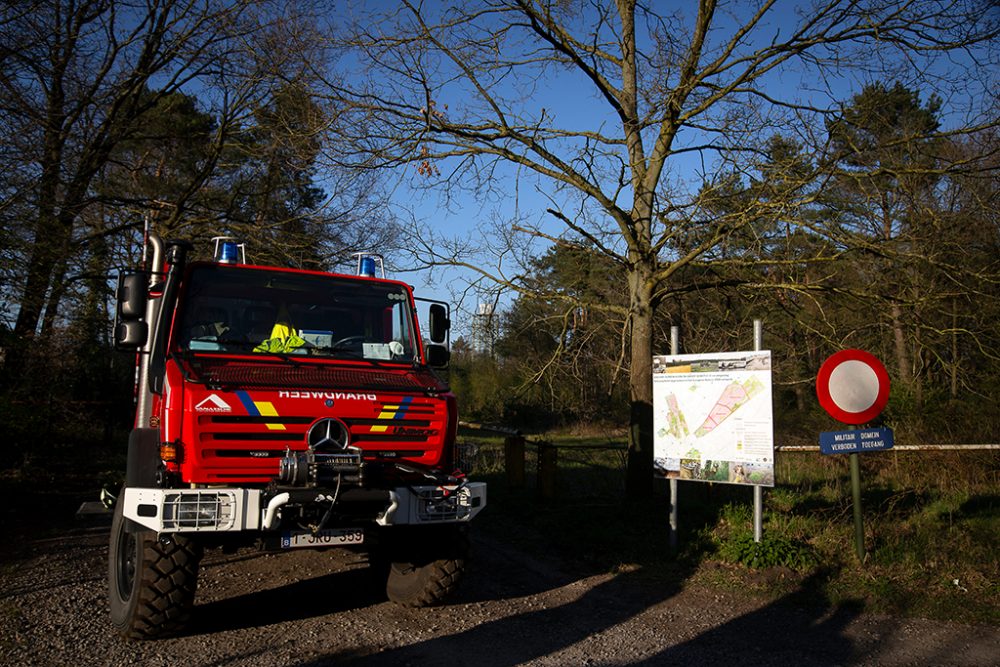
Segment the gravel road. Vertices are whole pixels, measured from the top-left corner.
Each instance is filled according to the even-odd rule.
[[[443,666],[691,664],[790,665],[994,665],[1000,663],[1000,628],[871,616],[849,606],[810,609],[793,595],[776,603],[764,603],[696,584],[682,577],[675,583],[651,581],[638,572],[586,576],[566,574],[556,563],[474,533],[475,564],[457,596],[447,605],[425,610],[405,609],[376,599],[364,574],[363,558],[346,551],[308,551],[271,555],[248,551],[228,555],[209,550],[203,563],[193,622],[186,636],[152,642],[127,642],[114,635],[109,624],[106,597],[107,526],[73,530],[64,537],[27,542],[19,549],[5,548],[0,573],[0,665],[286,666],[355,665],[439,665]]]

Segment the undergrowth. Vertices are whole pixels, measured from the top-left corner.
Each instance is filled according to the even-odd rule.
[[[600,433],[587,438],[558,437],[558,464],[555,498],[540,499],[537,484],[537,435],[525,447],[525,485],[514,489],[506,480],[503,435],[465,439],[477,445],[475,478],[489,482],[489,504],[476,521],[476,528],[530,552],[554,555],[576,572],[629,572],[674,589],[704,567],[718,563],[711,582],[756,595],[784,596],[789,582],[774,586],[767,570],[787,567],[809,599],[829,606],[860,603],[868,611],[1000,625],[1000,451],[889,452],[865,455],[861,464],[866,556],[859,562],[854,552],[850,480],[846,457],[778,453],[775,466],[776,486],[766,491],[762,542],[752,540],[752,490],[744,486],[687,482],[679,484],[679,549],[672,550],[669,543],[669,498],[665,480],[656,481],[653,499],[636,504],[623,501],[625,461],[620,443]],[[68,522],[81,499],[92,499],[124,469],[123,446],[85,446],[66,440],[51,447],[49,458],[22,457],[20,465],[0,473],[0,497],[4,502],[0,527],[38,531],[35,523],[20,525],[26,507],[45,506],[52,521],[64,514]]]
[[[756,569],[783,566],[798,571],[806,571],[817,565],[817,557],[810,547],[803,542],[780,535],[764,537],[757,543],[751,533],[742,533],[722,542],[719,548],[719,555],[725,560]]]
[[[593,439],[579,439],[586,449],[574,451],[572,438],[560,438],[557,495],[549,501],[538,498],[534,451],[526,448],[526,485],[522,488],[510,488],[504,475],[502,445],[483,444],[483,452],[497,447],[479,477],[490,483],[490,505],[477,521],[485,529],[524,548],[556,554],[568,563],[594,570],[640,572],[657,580],[693,576],[698,568],[714,562],[725,566],[712,570],[711,583],[763,595],[780,596],[787,593],[787,581],[774,585],[769,569],[790,570],[805,599],[827,605],[860,604],[866,611],[1000,625],[1000,452],[975,451],[891,452],[865,456],[862,463],[862,502],[866,556],[860,561],[855,554],[850,478],[846,457],[778,453],[775,488],[766,489],[762,542],[753,540],[752,489],[735,485],[688,482],[679,484],[679,549],[673,553],[667,544],[669,504],[665,482],[659,481],[651,503],[631,504],[623,501],[624,464],[620,451],[592,449]]]

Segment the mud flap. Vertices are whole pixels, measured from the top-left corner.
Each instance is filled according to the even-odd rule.
[[[159,454],[159,430],[151,428],[136,428],[131,431],[128,444],[126,474],[126,486],[130,487],[149,488],[157,486],[157,474],[160,461]]]

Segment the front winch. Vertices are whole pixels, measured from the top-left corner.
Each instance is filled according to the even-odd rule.
[[[362,481],[362,458],[360,449],[349,446],[349,429],[341,421],[331,418],[322,418],[313,423],[306,434],[307,451],[293,452],[288,447],[284,456],[279,463],[279,473],[277,479],[279,485],[302,487],[323,485],[331,483],[347,483],[360,485]]]
[[[317,452],[312,449],[301,452],[294,452],[289,449],[279,463],[278,484],[282,486],[304,487],[311,486],[325,486],[338,482],[361,485],[363,481],[363,470],[361,452],[353,449],[340,452]]]

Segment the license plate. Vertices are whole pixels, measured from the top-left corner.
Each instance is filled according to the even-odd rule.
[[[364,543],[364,533],[362,529],[349,528],[347,529],[324,529],[315,534],[309,531],[293,532],[284,533],[281,538],[281,548],[286,549],[292,548],[334,546]]]

